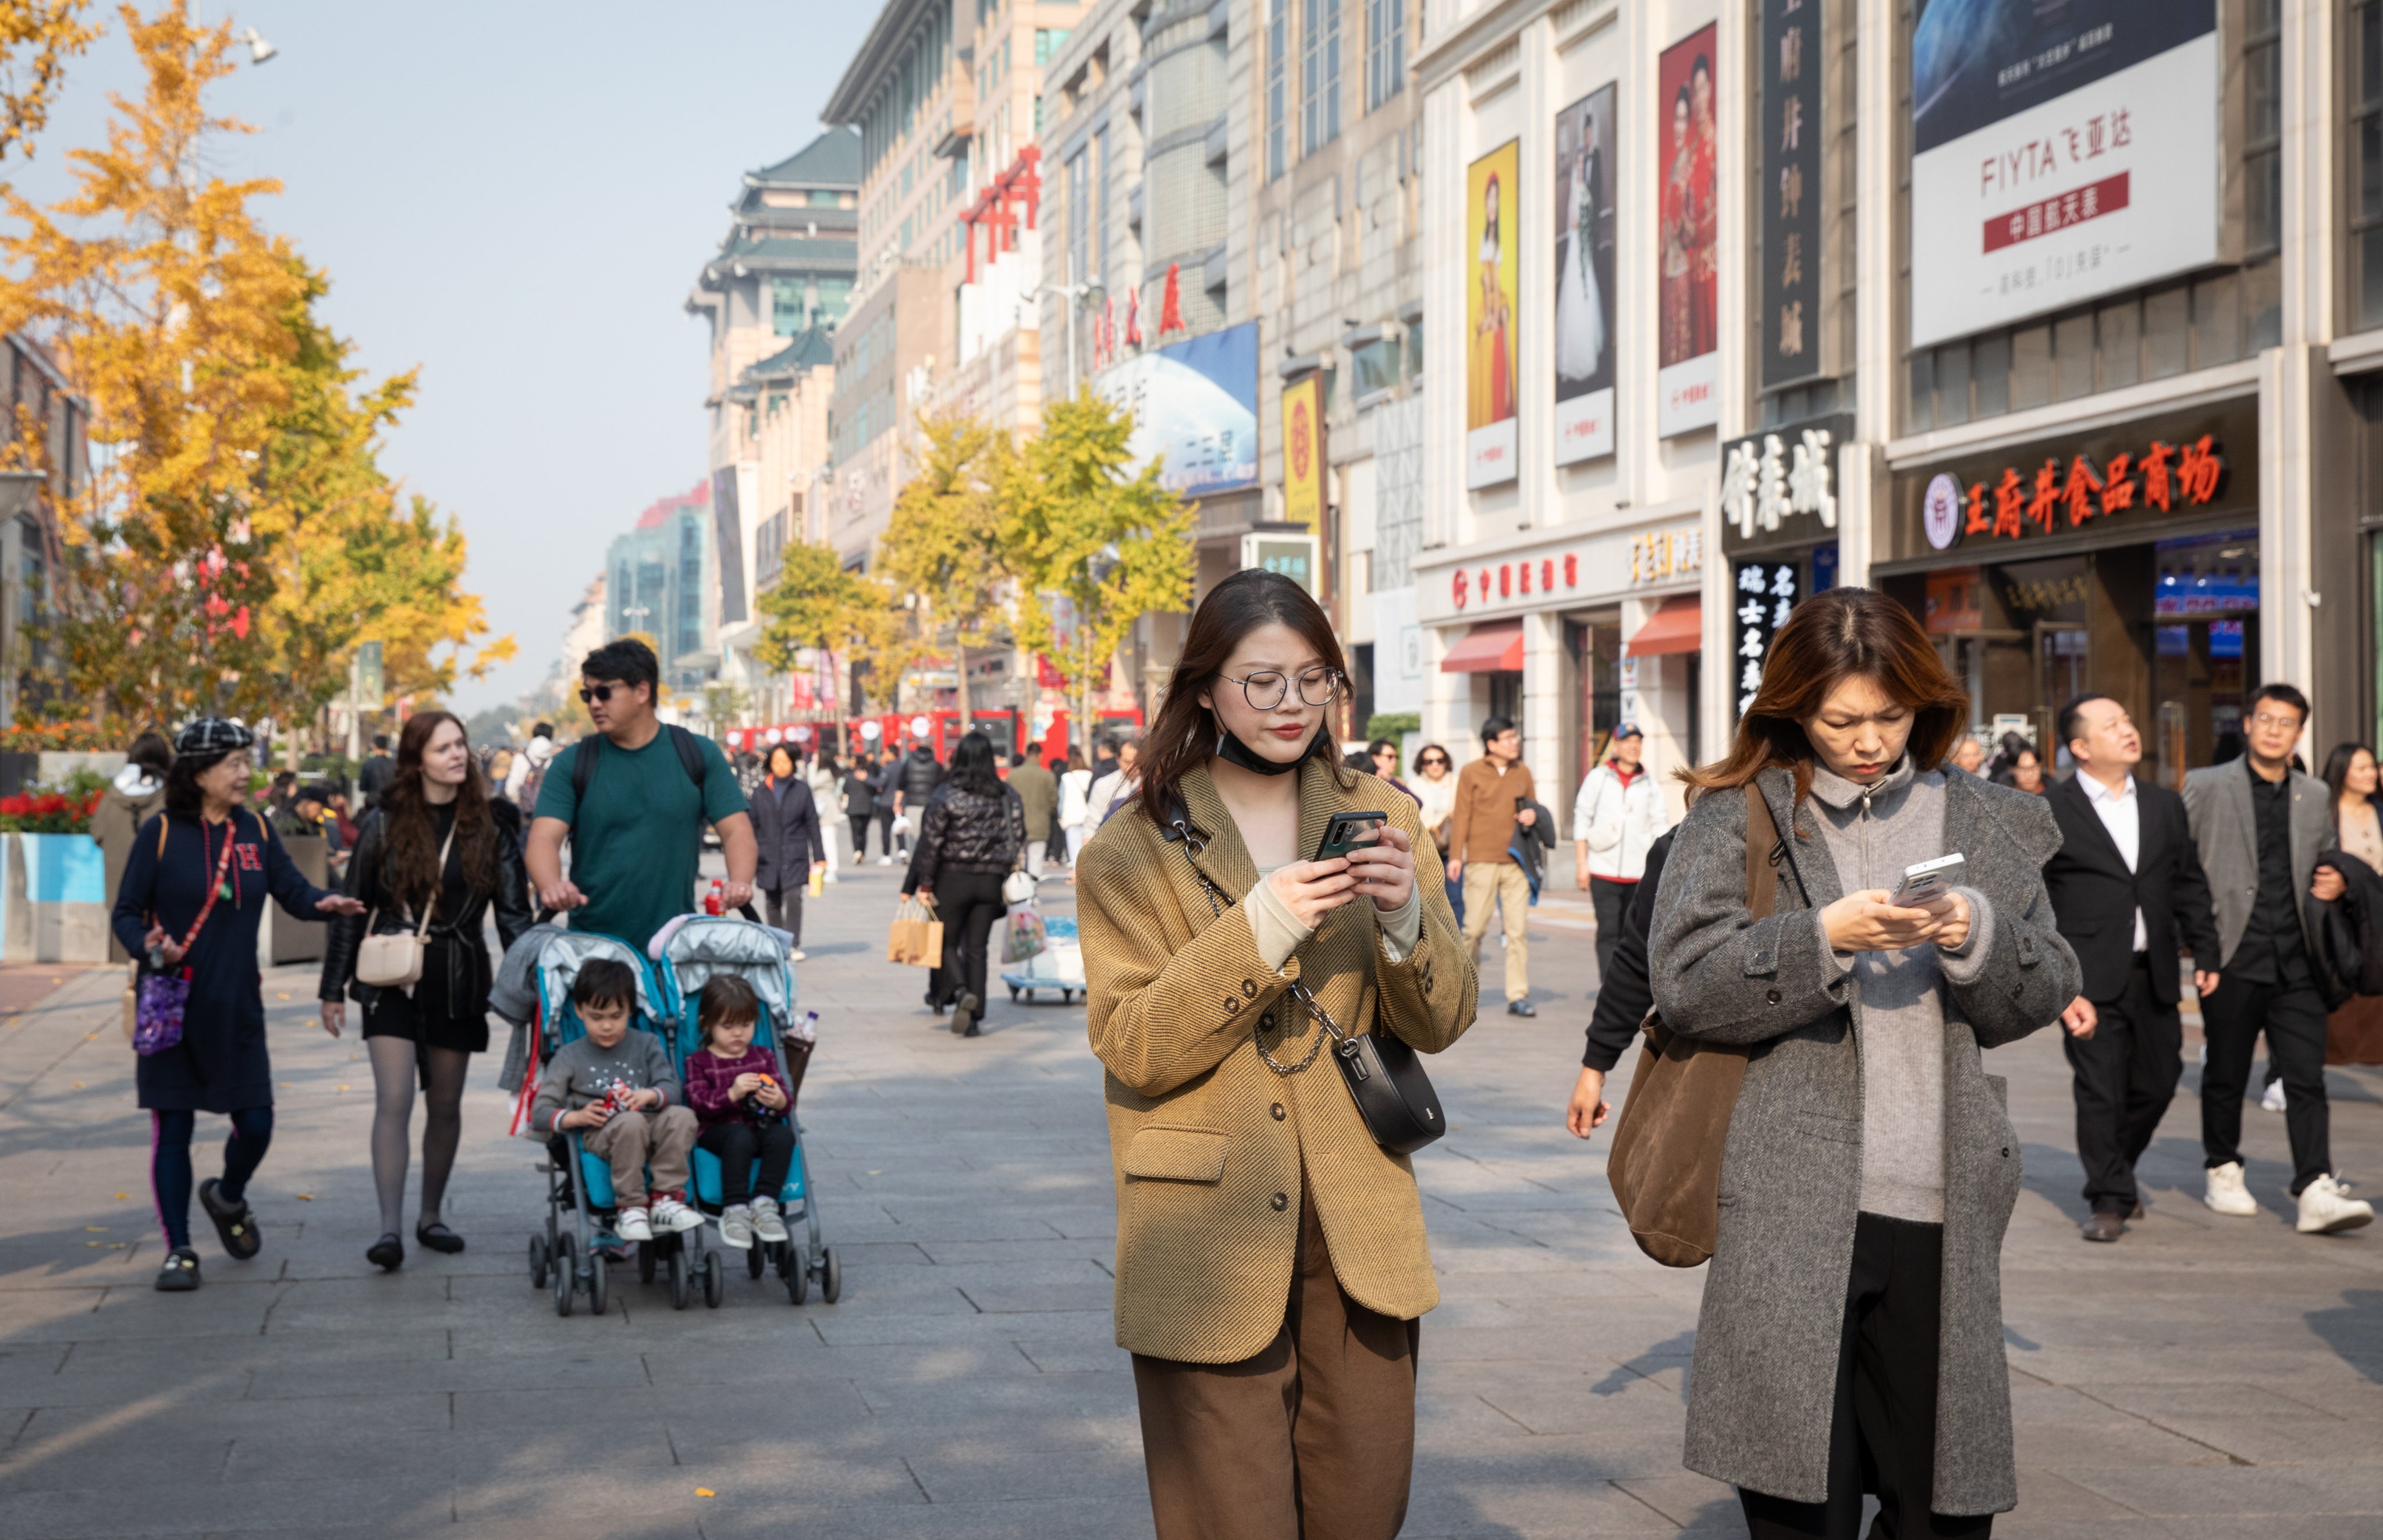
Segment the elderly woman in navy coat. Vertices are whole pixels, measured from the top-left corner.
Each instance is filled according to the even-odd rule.
[[[826,857],[820,815],[812,790],[800,771],[793,746],[782,744],[769,749],[765,778],[750,796],[752,822],[759,851],[753,885],[765,896],[769,924],[788,930],[793,938],[793,960],[803,960],[800,945],[803,897],[812,870],[824,870]]]
[[[190,1245],[191,1143],[199,1112],[227,1115],[232,1122],[221,1176],[200,1186],[198,1196],[229,1255],[241,1261],[255,1256],[262,1241],[243,1192],[271,1141],[273,1090],[257,955],[258,931],[268,898],[301,920],[363,912],[363,904],[308,884],[266,821],[243,806],[253,735],[237,721],[204,717],[181,730],[165,792],[165,811],[141,825],[112,915],[114,933],[130,953],[157,961],[190,982],[180,1042],[137,1062],[138,1102],[153,1117],[152,1185],[169,1250],[155,1284],[163,1291],[194,1290],[200,1283],[197,1255]]]

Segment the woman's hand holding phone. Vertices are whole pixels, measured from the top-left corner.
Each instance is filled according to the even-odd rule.
[[[1821,910],[1822,923],[1832,949],[1840,952],[1895,951],[1939,939],[1940,918],[1932,909],[1896,906],[1888,889],[1868,889],[1848,893]]]
[[[1351,870],[1351,858],[1339,856],[1323,860],[1293,862],[1279,868],[1266,880],[1269,887],[1304,928],[1315,930],[1325,915],[1358,897],[1357,878]]]
[[[1411,840],[1401,832],[1386,824],[1378,827],[1377,842],[1354,849],[1347,858],[1350,870],[1356,876],[1358,891],[1370,897],[1378,912],[1394,913],[1403,907],[1413,894],[1414,869]]]

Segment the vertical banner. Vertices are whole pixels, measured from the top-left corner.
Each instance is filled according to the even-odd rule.
[[[1321,374],[1311,371],[1282,388],[1280,399],[1284,488],[1284,519],[1320,536],[1324,505],[1325,458],[1321,413]]]
[[[1823,203],[1823,34],[1821,6],[1802,0],[1761,0],[1761,43],[1757,56],[1761,114],[1759,197],[1762,268],[1758,335],[1761,342],[1760,383],[1767,389],[1814,378],[1822,373],[1821,216]]]
[[[1512,481],[1517,476],[1516,380],[1517,253],[1519,140],[1512,141],[1472,163],[1468,169],[1467,200],[1471,263],[1467,286],[1467,488],[1476,488]]]
[[[2211,263],[2217,258],[2221,59],[2215,0],[1934,0],[1919,12],[1912,41],[1910,341],[1919,347],[2034,315]]]
[[[712,476],[712,501],[720,589],[720,622],[724,625],[742,623],[747,618],[744,575],[742,526],[738,495],[737,468],[734,465],[716,468]],[[668,647],[675,648],[676,639],[673,638]]]
[[[1555,326],[1555,462],[1562,464],[1610,454],[1614,447],[1613,180],[1616,86],[1610,83],[1559,113],[1556,117]]]
[[[1658,433],[1665,437],[1718,424],[1718,374],[1715,173],[1717,150],[1714,68],[1718,25],[1713,23],[1663,51],[1659,63],[1658,95],[1664,134],[1660,184]]]
[[[1749,561],[1737,563],[1735,570],[1735,608],[1733,627],[1736,665],[1736,711],[1741,718],[1749,708],[1761,685],[1768,648],[1776,633],[1785,624],[1798,598],[1797,566],[1790,561]]]

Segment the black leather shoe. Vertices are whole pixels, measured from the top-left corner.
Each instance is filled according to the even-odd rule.
[[[416,1238],[418,1243],[427,1249],[445,1254],[455,1254],[465,1250],[465,1241],[441,1221],[417,1225]]]
[[[1535,1017],[1537,1014],[1535,1006],[1527,999],[1511,1000],[1507,1005],[1507,1015],[1526,1017]]]
[[[983,1004],[977,995],[970,992],[962,994],[955,1007],[950,1029],[954,1035],[977,1036],[976,1022]]]
[[[368,1262],[387,1271],[394,1272],[402,1266],[404,1252],[401,1238],[395,1233],[383,1234],[367,1250],[366,1257]]]
[[[2126,1231],[2124,1216],[2114,1211],[2097,1211],[2090,1216],[2082,1227],[2082,1239],[2094,1242],[2116,1242]]]

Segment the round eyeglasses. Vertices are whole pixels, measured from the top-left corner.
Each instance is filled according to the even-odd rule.
[[[1254,710],[1268,711],[1278,708],[1290,695],[1291,678],[1278,671],[1259,671],[1243,679],[1221,676],[1225,681],[1241,685],[1247,704]],[[1297,676],[1298,698],[1306,706],[1318,707],[1328,705],[1338,698],[1343,678],[1338,671],[1324,666],[1304,671]]]

